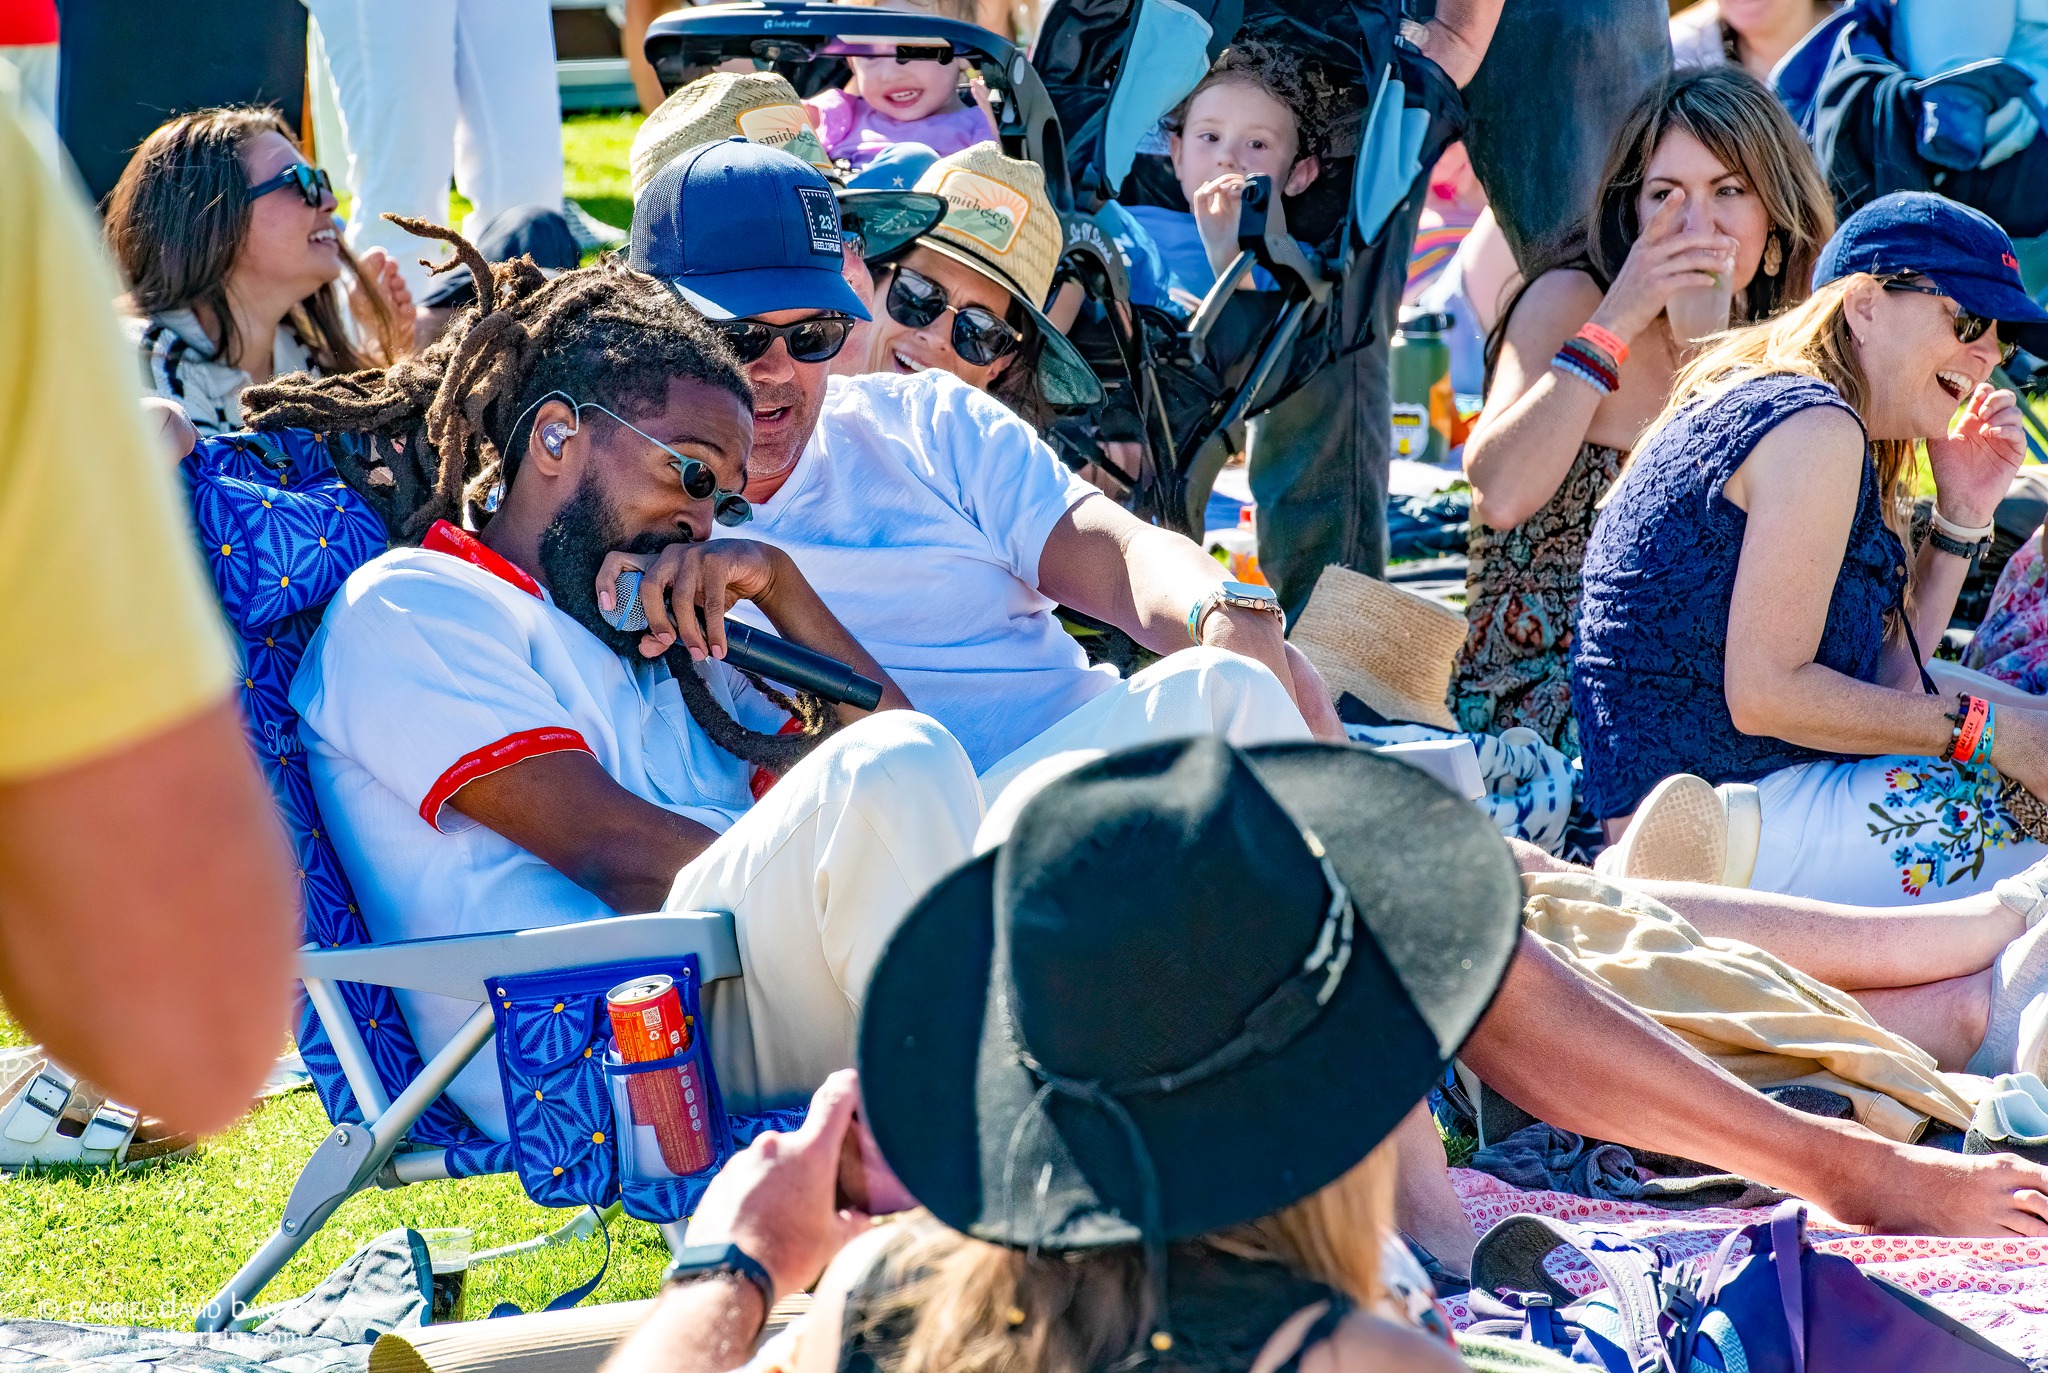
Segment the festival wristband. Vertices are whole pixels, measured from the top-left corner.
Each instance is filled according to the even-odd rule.
[[[1630,352],[1629,343],[1608,329],[1589,321],[1580,329],[1575,337],[1585,340],[1600,348],[1614,359],[1617,365],[1625,365]]]
[[[1990,712],[1990,703],[1983,698],[1963,693],[1958,697],[1959,713],[1952,718],[1955,723],[1949,750],[1945,760],[1962,763],[1973,762],[1982,743],[1986,720]]]

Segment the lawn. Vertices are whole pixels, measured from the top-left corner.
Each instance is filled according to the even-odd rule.
[[[566,114],[563,121],[564,191],[594,217],[621,229],[630,227],[632,208],[629,161],[632,139],[644,116],[636,112]],[[450,193],[450,220],[457,225],[472,207],[460,193]]]

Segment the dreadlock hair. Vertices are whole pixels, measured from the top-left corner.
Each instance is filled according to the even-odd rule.
[[[1206,89],[1227,84],[1249,85],[1265,92],[1289,111],[1296,123],[1297,145],[1294,161],[1327,153],[1339,96],[1318,65],[1289,47],[1244,37],[1227,47],[1189,94],[1162,121],[1168,133],[1182,134],[1189,107]]]
[[[245,390],[243,404],[252,429],[311,429],[325,438],[340,475],[382,515],[395,540],[415,543],[436,520],[488,522],[492,488],[510,481],[528,440],[537,403],[556,391],[628,416],[664,404],[671,379],[686,376],[753,403],[745,375],[723,339],[660,282],[612,261],[547,278],[529,257],[493,265],[453,229],[392,215],[409,233],[451,243],[457,256],[436,272],[467,264],[478,292],[434,345],[387,368],[329,377],[291,376]],[[799,735],[767,735],[740,727],[715,700],[687,653],[673,650],[665,656],[693,718],[715,743],[743,760],[780,775],[836,727],[837,717],[826,703],[804,693],[791,701],[755,678],[756,685],[803,724]],[[619,637],[601,634],[617,649]]]

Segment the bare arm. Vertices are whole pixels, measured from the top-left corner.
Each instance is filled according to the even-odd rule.
[[[650,114],[662,103],[665,97],[660,81],[644,54],[645,37],[651,20],[674,6],[667,0],[625,0],[625,20],[621,27],[622,54],[627,62],[642,112]]]
[[[1164,655],[1188,647],[1187,617],[1194,603],[1227,580],[1220,565],[1187,538],[1143,522],[1111,501],[1087,499],[1072,507],[1055,526],[1039,557],[1039,590],[1051,599],[1122,629],[1147,648]],[[1269,668],[1294,699],[1317,737],[1342,739],[1344,733],[1312,668],[1284,642],[1279,618],[1268,613],[1221,607],[1203,620],[1203,643],[1249,657]],[[1299,689],[1312,681],[1316,690]]]
[[[659,910],[680,871],[718,837],[709,828],[639,798],[618,784],[588,752],[559,752],[530,758],[465,784],[449,801],[449,806],[529,851],[621,913]]]
[[[104,758],[0,786],[0,996],[16,1019],[58,1059],[128,1105],[190,1131],[223,1129],[244,1112],[286,1039],[297,898],[291,863],[269,791],[255,767],[233,705],[226,703]],[[121,1015],[104,1014],[106,991],[123,999]]]

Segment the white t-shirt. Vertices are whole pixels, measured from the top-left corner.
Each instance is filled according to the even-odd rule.
[[[721,833],[752,805],[749,766],[712,743],[691,718],[672,676],[661,663],[628,663],[558,608],[530,576],[445,522],[418,548],[394,548],[356,571],[333,599],[289,691],[300,716],[315,797],[374,941],[550,926],[615,914],[600,898],[513,842],[446,807],[448,799],[467,782],[540,754],[587,751],[626,791]],[[399,1003],[421,1048],[430,1055],[450,1039],[475,1005],[401,992]],[[713,696],[747,727],[773,732],[786,718],[735,672],[716,662],[706,677]],[[486,1131],[504,1139],[503,1108],[490,1054],[465,1071],[456,1097]]]
[[[914,706],[946,726],[981,772],[1117,682],[1112,668],[1089,669],[1084,652],[1053,616],[1054,602],[1037,591],[1039,558],[1054,525],[1075,504],[1099,492],[1065,467],[1030,427],[1005,406],[946,372],[935,369],[911,376],[879,374],[831,378],[818,425],[790,478],[772,500],[756,504],[754,522],[731,533],[783,548],[840,621],[906,692]]]

